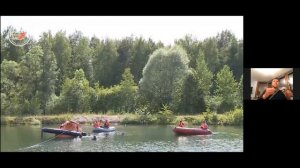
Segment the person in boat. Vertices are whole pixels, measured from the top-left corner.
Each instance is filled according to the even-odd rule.
[[[64,123],[60,125],[60,129],[63,129],[65,126],[66,125],[70,122],[69,121],[65,121]]]
[[[110,124],[108,120],[105,120],[104,126],[102,127],[106,128],[109,128]]]
[[[82,129],[80,127],[79,123],[78,123],[74,121],[65,121],[64,123],[60,125],[60,129],[72,131],[82,132]]]
[[[100,121],[95,121],[93,126],[95,127],[93,128],[102,127],[102,120],[98,120]]]
[[[97,127],[103,127],[102,124],[102,120],[99,120],[97,123]]]
[[[283,91],[279,89],[279,78],[275,78],[273,79],[272,80],[272,87],[268,88],[266,88],[258,99],[259,100],[292,100],[292,95],[293,97],[292,91],[290,90]]]
[[[181,119],[178,125],[180,127],[184,127],[185,125],[183,121]]]
[[[94,121],[93,126],[95,128],[99,127],[98,126],[98,122],[96,121]]]
[[[208,126],[205,119],[204,120],[201,125],[200,128],[204,129],[208,129]]]

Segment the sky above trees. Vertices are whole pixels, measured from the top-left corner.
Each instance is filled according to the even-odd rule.
[[[172,44],[173,46],[174,40],[182,38],[187,34],[191,34],[195,39],[202,40],[208,37],[216,36],[220,32],[227,30],[231,31],[236,37],[239,40],[243,39],[243,16],[1,16],[1,30],[5,29],[9,26],[13,26],[18,30],[22,29],[27,32],[27,34],[35,39],[39,39],[43,32],[50,30],[53,34],[61,30],[66,31],[67,36],[77,31],[81,31],[86,36],[90,38],[94,36],[100,38],[121,39],[130,36],[140,37],[141,36],[146,39],[151,38],[156,42],[160,41],[167,45]]]

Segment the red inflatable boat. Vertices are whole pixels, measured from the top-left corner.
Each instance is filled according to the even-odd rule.
[[[180,127],[176,127],[172,130],[177,134],[186,135],[209,135],[213,133],[208,129],[196,128],[194,128]]]

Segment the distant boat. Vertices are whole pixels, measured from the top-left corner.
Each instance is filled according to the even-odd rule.
[[[105,127],[97,127],[93,128],[93,133],[109,132],[111,132],[115,131],[115,127],[107,127],[109,128]]]
[[[186,135],[209,135],[213,133],[208,129],[196,128],[194,128],[180,127],[176,127],[172,130],[177,134]]]

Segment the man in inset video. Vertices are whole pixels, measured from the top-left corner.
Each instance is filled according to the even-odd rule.
[[[260,96],[258,100],[292,100],[293,94],[291,90],[289,90],[289,89],[284,92],[283,91],[279,89],[279,80],[278,78],[274,78],[273,80],[272,78],[272,87],[270,88],[266,88],[263,92],[261,96]]]

